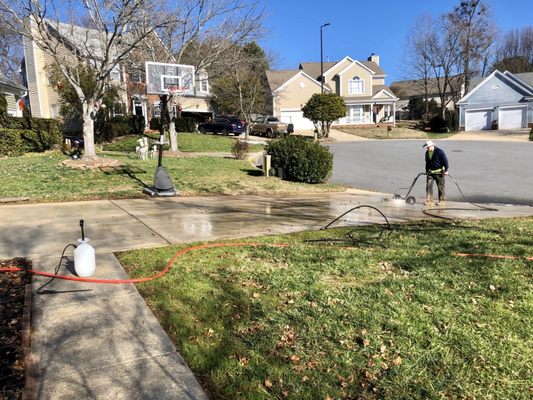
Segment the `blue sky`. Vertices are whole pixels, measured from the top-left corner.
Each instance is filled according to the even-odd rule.
[[[290,0],[262,0],[267,14],[266,25],[270,32],[268,38],[261,43],[264,48],[274,53],[277,59],[273,69],[297,69],[299,62],[310,61],[320,61],[320,26],[327,22],[332,24],[323,29],[324,61],[337,61],[346,56],[362,60],[374,53],[380,56],[380,64],[387,74],[386,84],[405,78],[401,65],[404,57],[404,43],[406,34],[413,26],[417,17],[423,14],[429,14],[435,17],[452,10],[454,6],[459,4],[460,0]],[[533,24],[533,0],[484,0],[485,4],[489,5],[500,32],[505,32]]]

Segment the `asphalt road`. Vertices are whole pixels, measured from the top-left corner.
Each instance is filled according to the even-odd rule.
[[[436,140],[436,146],[441,148],[446,152],[450,165],[449,173],[459,185],[468,201],[484,203],[518,204],[533,206],[533,142],[504,142]],[[404,195],[416,176],[424,170],[424,152],[422,140],[382,140],[378,141],[346,142],[333,144],[329,146],[334,155],[333,173],[330,182],[346,184],[357,188],[395,194],[398,188],[407,188],[398,192]],[[451,179],[447,177],[446,186],[447,200],[464,201],[459,190]],[[425,196],[425,176],[421,176],[411,194],[415,196],[418,202],[423,201]]]

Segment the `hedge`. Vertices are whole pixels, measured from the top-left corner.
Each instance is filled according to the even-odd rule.
[[[34,118],[28,116],[24,117],[7,117],[6,129],[11,130],[18,131],[23,143],[24,152],[42,152],[50,149],[60,144],[62,140],[62,124],[58,121],[54,119]]]
[[[145,124],[143,116],[138,116],[130,114],[131,115],[116,116],[100,122],[97,120],[95,128],[95,140],[97,143],[106,142],[112,142],[117,137],[132,135],[143,135]]]
[[[12,157],[19,156],[27,152],[32,151],[32,144],[23,138],[30,137],[36,133],[30,130],[8,129],[4,129],[0,128],[0,157],[6,157],[4,156]]]

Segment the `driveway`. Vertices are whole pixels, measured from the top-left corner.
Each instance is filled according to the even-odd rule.
[[[533,142],[522,141],[493,141],[451,140],[435,140],[437,146],[446,151],[450,164],[450,173],[460,186],[468,201],[474,202],[533,205]],[[399,188],[408,188],[417,174],[424,171],[424,159],[423,140],[389,140],[385,141],[369,141],[336,143],[329,146],[334,154],[334,166],[331,182],[345,184],[362,189],[393,193]],[[447,196],[448,200],[463,201],[462,196],[452,179],[447,179]],[[423,176],[417,183],[412,193],[420,202],[425,197],[425,184]],[[406,190],[400,192],[405,195]]]

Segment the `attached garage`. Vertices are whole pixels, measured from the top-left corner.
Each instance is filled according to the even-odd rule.
[[[287,123],[292,123],[295,130],[306,129],[314,129],[314,125],[312,121],[308,119],[303,117],[303,112],[300,110],[285,110],[281,109],[280,121]]]
[[[466,110],[465,117],[465,131],[471,131],[486,130],[491,129],[491,119],[492,109],[479,109],[475,110]]]
[[[512,107],[508,108],[499,108],[499,129],[519,129],[527,127],[527,107]]]

